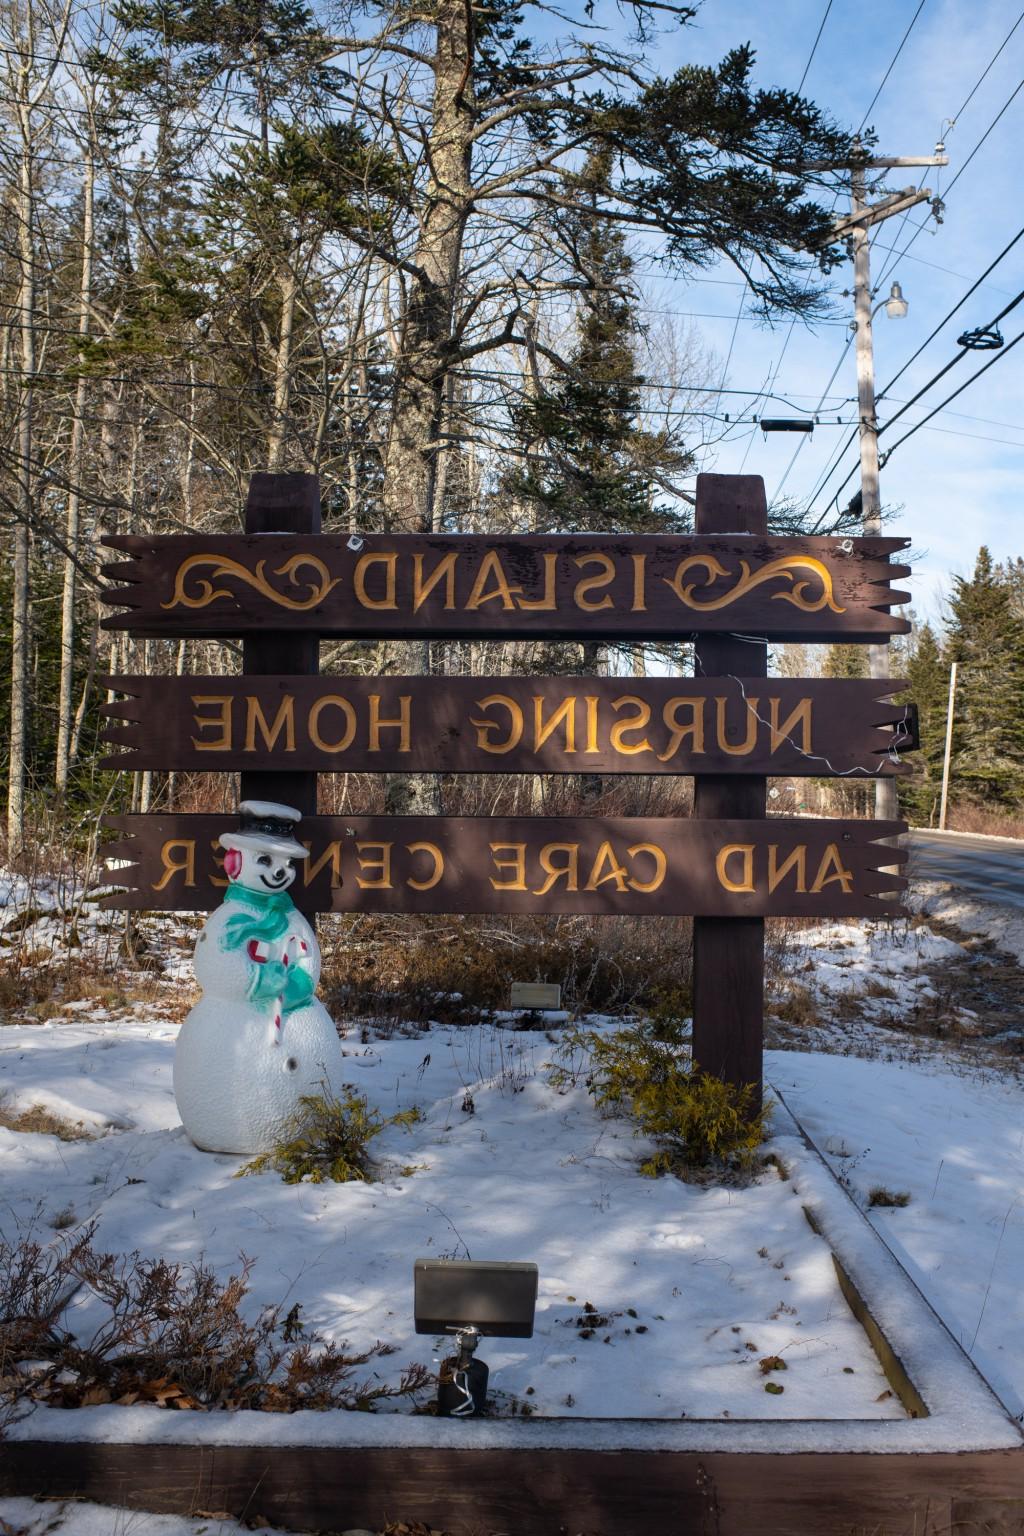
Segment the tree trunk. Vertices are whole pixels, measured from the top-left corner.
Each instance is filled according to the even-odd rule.
[[[34,241],[35,209],[33,126],[27,95],[27,75],[20,75],[26,95],[19,104],[18,118],[21,135],[19,182],[16,202],[18,225],[20,366],[21,376],[16,426],[18,487],[14,545],[12,607],[12,651],[9,764],[7,822],[9,852],[19,851],[24,844],[29,650],[30,530],[33,510],[34,478],[32,463],[35,359],[36,281]]]
[[[449,352],[461,272],[464,231],[471,208],[471,135],[474,121],[472,67],[472,11],[463,0],[439,0],[436,9],[436,45],[431,130],[428,151],[430,174],[414,260],[419,275],[410,279],[395,385],[395,400],[385,458],[384,505],[390,526],[408,531],[429,531],[437,469],[437,459],[447,377],[451,367]]]
[[[280,470],[288,421],[292,365],[292,344],[298,284],[295,273],[290,266],[285,266],[279,275],[278,282],[281,295],[281,319],[275,369],[274,415],[268,436],[267,455],[267,467],[270,472]]]
[[[63,798],[66,794],[73,755],[73,697],[75,650],[75,611],[77,584],[76,560],[80,545],[80,490],[84,469],[85,423],[87,382],[83,372],[77,380],[69,459],[70,492],[68,496],[65,539],[67,552],[64,571],[61,626],[61,649],[55,784],[58,795]],[[84,339],[90,335],[94,234],[95,167],[92,123],[90,119],[83,177],[82,251],[79,296],[79,336]]]
[[[464,232],[472,204],[471,179],[473,111],[473,10],[462,0],[440,0],[436,8],[436,36],[430,141],[427,150],[430,171],[414,260],[419,273],[411,279],[403,320],[390,431],[385,453],[383,497],[386,525],[395,531],[430,532],[434,515],[448,378],[452,365],[450,350],[461,273]],[[436,814],[440,809],[440,787],[437,775],[393,775],[385,788],[387,808],[394,813]],[[430,672],[430,643],[414,641],[395,649],[402,669],[413,676]]]

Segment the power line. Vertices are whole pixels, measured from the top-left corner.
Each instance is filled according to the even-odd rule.
[[[825,10],[799,83],[795,94],[800,95],[813,60],[834,0],[827,0]]]
[[[933,417],[999,361],[1019,342],[1024,339],[1024,330],[987,363],[920,421],[916,424],[890,447],[883,457],[882,464],[886,463],[896,449],[927,424]],[[839,495],[855,474],[858,467],[855,463],[828,502],[829,506],[838,501]],[[825,517],[823,511],[819,518],[819,523]]]
[[[925,340],[879,393],[876,399],[881,400],[913,363],[939,332],[973,294],[986,278],[1024,236],[1024,225],[993,260],[981,275],[935,327]]]
[[[963,164],[960,168],[946,192],[947,197],[956,183],[960,178],[1002,117],[1012,102],[1016,97],[1024,86],[1024,79],[1021,81],[1007,99],[997,113],[988,127],[979,139]],[[840,463],[844,454],[856,435],[856,430],[839,451],[838,455],[833,454],[830,458],[832,459],[831,465],[826,464],[826,469],[822,477],[816,483],[808,502],[813,501],[816,496],[820,494]],[[973,96],[975,92],[996,59],[1002,51],[1011,36],[1024,17],[1024,12],[1022,12],[994,56],[990,63],[969,94],[960,110],[962,112],[967,103]],[[929,342],[926,342],[913,356],[885,387],[881,394],[884,394],[890,388],[915,359],[923,348]],[[897,261],[902,259],[908,252],[910,246],[921,232],[921,231],[928,226],[923,224],[918,227],[905,248],[899,255]],[[964,298],[968,297],[998,262],[1006,253],[1005,249],[996,259],[969,292]],[[835,495],[837,497],[839,493],[852,477],[856,467],[854,466],[840,485]],[[951,363],[929,382],[933,385],[953,364]],[[955,311],[954,309],[940,324],[937,330],[942,328]],[[1006,249],[1009,250],[1020,236],[1019,233]],[[937,332],[933,332],[928,341],[932,339]],[[953,362],[959,361],[959,355]],[[892,263],[894,269],[897,263]],[[960,308],[959,304],[954,308]],[[1024,230],[1020,232],[1024,235]],[[918,396],[913,397],[916,400]]]
[[[1019,16],[1004,38],[999,47],[957,111],[950,121],[950,127],[954,126],[959,118],[965,110],[1021,23],[1024,19],[1024,9]]]
[[[1024,337],[1024,331],[1022,331],[981,368],[919,422],[914,424],[905,434],[892,445],[884,455],[883,462],[887,461],[895,450],[929,422],[935,415],[1011,351]],[[1024,301],[1024,291],[1019,298]]]
[[[858,136],[863,129],[886,84],[899,57],[920,15],[926,0],[920,0],[916,10],[871,101],[857,131]]]

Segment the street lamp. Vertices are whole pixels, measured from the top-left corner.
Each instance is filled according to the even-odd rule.
[[[885,302],[886,315],[891,319],[897,319],[904,318],[908,311],[909,305],[902,292],[901,286],[898,281],[894,281],[891,288],[890,296]]]

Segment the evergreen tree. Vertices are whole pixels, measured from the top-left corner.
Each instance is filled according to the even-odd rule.
[[[865,678],[868,674],[867,650],[862,646],[833,645],[828,648],[822,667],[822,676],[829,678]]]
[[[915,771],[913,778],[899,780],[900,806],[915,819],[930,823],[935,816],[940,798],[947,708],[949,667],[932,626],[925,622],[915,634],[913,648],[904,668],[911,688],[894,702],[899,706],[905,699],[918,707],[921,750],[911,756]]]
[[[524,399],[513,419],[528,448],[527,470],[511,478],[511,490],[532,505],[537,530],[648,532],[664,529],[685,530],[689,519],[658,499],[655,486],[667,476],[692,469],[692,457],[666,432],[651,433],[640,426],[641,397],[635,350],[639,329],[631,284],[632,262],[623,232],[599,214],[609,187],[611,153],[604,150],[593,155],[580,175],[564,177],[564,186],[576,205],[560,224],[561,238],[572,250],[587,283],[577,315],[575,344],[564,375]]]
[[[1024,621],[1015,614],[1012,588],[995,567],[988,549],[981,547],[972,578],[955,577],[948,629],[948,657],[959,663],[951,772],[953,784],[963,793],[977,800],[1017,807],[1024,801]]]

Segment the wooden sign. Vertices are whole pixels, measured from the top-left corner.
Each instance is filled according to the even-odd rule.
[[[887,915],[900,911],[898,895],[906,880],[880,870],[904,861],[907,854],[878,842],[906,831],[905,823],[799,819],[695,821],[672,818],[577,818],[317,817],[304,818],[299,836],[311,849],[292,894],[304,910],[370,913],[581,913],[597,915],[665,915],[850,917]],[[225,885],[217,836],[237,824],[234,817],[201,815],[111,817],[108,824],[123,837],[101,851],[113,864],[110,879],[125,882],[127,893],[105,899],[110,906],[140,909],[209,910],[220,902]]]
[[[899,538],[774,537],[737,533],[678,536],[368,536],[258,534],[247,535],[112,536],[104,542],[124,558],[105,567],[107,604],[127,610],[104,619],[104,626],[146,636],[232,636],[268,629],[350,637],[680,639],[697,634],[740,632],[782,641],[873,642],[908,631],[910,623],[888,611],[909,599],[890,585],[910,572],[889,559],[909,543]]]
[[[125,749],[102,760],[105,768],[208,771],[267,770],[565,773],[584,772],[640,774],[751,773],[793,776],[860,776],[910,772],[897,755],[918,745],[914,706],[889,702],[907,683],[860,679],[823,680],[560,677],[405,678],[273,677],[117,677],[99,681],[127,698],[103,706],[109,719],[102,740]]]

